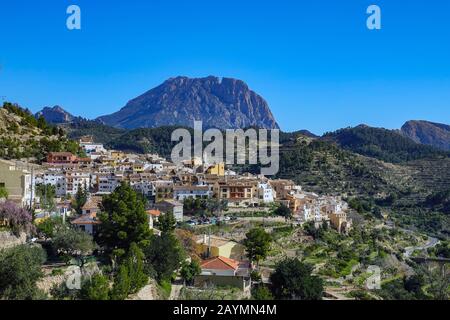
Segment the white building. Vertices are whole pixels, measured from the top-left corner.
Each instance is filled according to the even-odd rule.
[[[63,172],[52,170],[54,171],[48,171],[44,173],[43,178],[43,184],[46,185],[51,185],[55,187],[56,196],[59,197],[64,197],[66,194],[66,177],[64,173]]]
[[[120,185],[123,180],[123,176],[121,175],[112,174],[109,174],[105,175],[99,175],[98,178],[98,193],[101,194],[109,194],[113,192],[116,188],[120,186]]]
[[[180,186],[174,186],[173,191],[175,201],[176,200],[183,201],[187,198],[197,199],[207,199],[212,197],[213,193],[210,186],[204,185],[196,185],[192,186],[188,185],[184,185]]]
[[[264,203],[270,203],[274,202],[275,194],[274,196],[274,191],[271,186],[267,183],[259,183],[257,189],[258,200]]]

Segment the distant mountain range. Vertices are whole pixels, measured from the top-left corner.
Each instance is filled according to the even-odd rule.
[[[93,131],[101,136],[102,141],[108,141],[108,132],[115,138],[127,130],[142,128],[155,128],[167,126],[175,126],[192,127],[194,120],[202,120],[205,128],[217,128],[222,129],[255,127],[271,129],[279,127],[266,101],[259,95],[253,91],[241,80],[210,76],[203,78],[196,78],[178,77],[169,79],[156,88],[150,90],[138,97],[131,100],[119,111],[109,115],[102,116],[94,120],[87,120],[81,117],[74,116],[59,106],[51,107],[46,107],[36,114],[37,117],[43,116],[47,122],[55,124],[71,124],[71,131],[76,137],[80,134]],[[334,133],[326,135],[326,139],[332,139],[343,147],[355,150],[367,155],[374,155],[392,161],[404,160],[415,153],[416,144],[428,145],[446,151],[450,151],[450,126],[442,124],[424,121],[407,121],[400,130],[388,130],[363,126],[338,130]],[[408,150],[409,156],[396,154],[390,155],[387,151],[374,146],[380,143],[385,146],[389,145],[389,150]],[[306,130],[301,130],[294,133],[313,138],[318,137]],[[102,128],[96,130],[97,126]]]

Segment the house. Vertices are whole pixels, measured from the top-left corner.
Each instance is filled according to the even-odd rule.
[[[201,266],[201,274],[195,277],[194,285],[198,287],[224,286],[228,287],[230,286],[239,288],[244,291],[249,291],[251,286],[250,271],[250,267],[249,263],[219,256],[220,257],[215,257],[202,261]]]
[[[212,191],[210,187],[206,185],[182,185],[180,186],[174,186],[173,189],[174,199],[181,201],[183,201],[187,198],[198,199],[207,199],[212,197]]]
[[[225,164],[223,163],[217,163],[219,164],[215,164],[208,167],[206,171],[207,174],[221,176],[225,176]]]
[[[162,213],[158,210],[153,209],[151,210],[147,210],[146,213],[148,214],[149,222],[149,227],[151,230],[154,229],[154,224],[159,221],[158,220],[161,214]]]
[[[77,218],[71,222],[74,226],[87,233],[91,235],[95,235],[97,227],[102,222],[97,219],[97,212],[94,212],[90,213],[84,214]]]
[[[205,234],[206,235],[200,235],[196,237],[195,242],[196,253],[200,256],[205,257],[216,257],[220,256],[237,260],[245,260],[245,247],[237,242],[224,238],[219,237]]]
[[[72,171],[66,171],[65,174],[65,191],[66,195],[68,195],[75,196],[76,194],[80,189],[85,190],[89,190],[89,187],[91,183],[90,178],[90,173],[87,171],[78,170],[74,170]]]
[[[157,181],[153,181],[153,185],[155,198],[155,202],[160,202],[160,201],[173,199],[173,181],[165,180],[159,180]]]
[[[105,149],[103,144],[99,143],[94,143],[93,138],[92,136],[84,136],[79,139],[79,143],[80,145],[89,156],[94,153],[103,154],[101,153],[106,153],[106,149]]]
[[[76,160],[76,156],[69,152],[50,152],[49,154],[48,152],[46,159],[47,163],[54,164],[63,164],[74,163]]]
[[[101,194],[109,194],[113,192],[116,188],[120,186],[120,185],[123,180],[123,175],[117,174],[101,174],[103,175],[98,175],[97,180],[98,178],[98,193]]]
[[[34,193],[34,181],[32,184],[32,176],[30,171],[26,169],[21,167],[14,162],[0,159],[0,186],[5,188],[8,193],[8,199],[17,203],[21,205],[29,205],[32,200],[31,199]]]
[[[102,197],[94,196],[93,196],[89,198],[81,209],[82,209],[82,214],[87,214],[96,213],[100,211],[100,206],[102,201]]]
[[[51,185],[55,187],[56,196],[59,197],[64,197],[66,194],[66,178],[65,174],[61,171],[54,170],[50,170],[46,172],[45,172],[43,176],[43,184],[46,185]]]
[[[265,204],[274,202],[275,196],[275,192],[272,188],[270,184],[266,183],[259,183],[258,186],[257,192],[258,196],[258,200],[263,203],[265,203]]]
[[[287,195],[291,193],[295,186],[295,183],[291,180],[280,179],[276,180],[272,180],[269,182],[272,187],[275,191],[277,200],[278,199],[286,199]]]
[[[228,200],[230,207],[248,207],[258,203],[254,199],[256,195],[254,191],[256,190],[256,185],[253,181],[237,180],[232,180],[230,181],[220,181],[216,182],[214,189],[218,199],[224,199]]]
[[[164,201],[156,203],[155,205],[156,209],[157,209],[164,213],[172,213],[174,216],[177,222],[182,222],[183,220],[183,205],[181,202],[174,200],[164,200]]]

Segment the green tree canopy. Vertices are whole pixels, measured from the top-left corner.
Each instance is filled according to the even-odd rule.
[[[80,293],[80,298],[83,300],[109,300],[110,287],[109,286],[109,281],[107,277],[103,275],[99,274],[94,274],[90,279],[83,282]]]
[[[55,186],[48,184],[38,184],[36,188],[36,193],[39,198],[40,196],[40,203],[42,208],[49,210],[51,210],[55,208],[55,202],[54,200],[56,196],[56,190]]]
[[[278,216],[285,217],[283,218],[288,219],[292,218],[292,213],[291,211],[286,205],[282,204],[281,205],[277,207],[274,211],[274,214]]]
[[[63,228],[64,228],[63,221],[62,217],[58,216],[56,217],[51,217],[47,219],[44,220],[38,224],[37,225],[37,229],[38,233],[46,237],[47,238],[53,238],[56,233]]]
[[[321,300],[323,295],[323,281],[319,277],[311,275],[312,267],[301,262],[297,258],[286,259],[277,264],[275,272],[271,275],[270,279],[272,283],[272,293],[277,299],[290,300]]]
[[[160,215],[158,222],[158,227],[162,233],[171,233],[175,230],[177,221],[176,220],[173,214],[173,213],[172,214],[171,212]]]
[[[193,260],[189,263],[183,263],[182,270],[181,268],[180,274],[183,280],[188,284],[192,284],[193,281],[195,277],[201,273],[201,268],[199,262],[195,260]]]
[[[179,268],[184,255],[184,253],[180,244],[176,237],[173,234],[165,233],[160,236],[153,236],[151,241],[144,251],[146,257],[147,271],[152,269],[156,272],[156,277],[159,282],[170,279],[175,271]]]
[[[270,235],[262,228],[254,228],[249,231],[246,235],[246,239],[244,241],[244,245],[245,245],[248,258],[253,262],[259,263],[259,261],[265,259],[270,248],[271,243],[272,239]]]
[[[7,190],[4,186],[0,186],[0,199],[7,199],[9,195]]]
[[[92,237],[83,231],[75,229],[62,228],[56,232],[52,240],[52,246],[55,252],[62,255],[74,257],[79,259],[83,265],[83,258],[88,255],[92,254],[93,251],[96,247]]]
[[[27,245],[22,245],[16,247],[0,251],[0,299],[19,300],[28,300],[42,297],[42,294],[37,287],[36,283],[43,275],[41,269],[41,265],[46,261],[46,255],[44,250],[40,247],[35,246],[31,247]]]
[[[145,202],[128,184],[122,183],[112,194],[105,197],[102,202],[103,210],[99,215],[101,223],[97,235],[99,244],[105,247],[107,251],[112,253],[117,256],[123,256],[128,250],[132,242],[142,247],[148,244],[151,234],[149,227],[148,215],[145,211]]]
[[[83,186],[78,188],[77,192],[73,201],[73,206],[76,211],[78,214],[82,214],[82,208],[86,203],[88,199],[88,197],[87,186]]]

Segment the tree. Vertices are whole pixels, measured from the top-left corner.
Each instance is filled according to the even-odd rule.
[[[193,281],[195,277],[201,273],[201,270],[200,265],[197,260],[193,260],[189,263],[183,263],[182,270],[181,268],[180,274],[182,278],[188,285],[192,284]]]
[[[82,208],[86,203],[88,199],[87,185],[83,187],[79,187],[76,194],[75,193],[75,198],[73,204],[74,209],[75,209],[78,214],[82,214]]]
[[[157,280],[160,282],[164,280],[170,280],[174,272],[178,269],[183,258],[183,251],[178,240],[176,239],[174,235],[169,233],[170,234],[163,234],[160,236],[153,236],[151,242],[144,250],[145,256],[146,256],[147,270],[153,269],[155,271]]]
[[[141,249],[134,243],[130,245],[130,249],[125,258],[123,258],[119,265],[119,269],[114,279],[114,283],[111,292],[111,300],[125,300],[129,295],[137,292],[148,283],[148,277],[144,269],[144,255]]]
[[[34,227],[32,223],[32,217],[30,212],[23,208],[17,206],[14,202],[10,201],[5,202],[0,204],[0,221],[5,221],[7,225],[15,235],[19,235],[22,232],[30,233],[30,232],[34,231]]]
[[[274,300],[274,298],[271,292],[266,285],[258,285],[252,289],[252,299],[261,301]]]
[[[246,239],[244,241],[244,245],[246,248],[247,256],[252,262],[256,262],[258,264],[261,260],[265,259],[270,248],[271,243],[272,239],[270,235],[262,228],[254,228],[249,231],[246,235]]]
[[[94,242],[92,237],[83,231],[74,229],[62,229],[57,231],[52,240],[52,247],[56,253],[77,258],[81,263],[82,266],[84,263],[84,257],[92,253],[96,246]]]
[[[276,299],[293,300],[321,300],[323,295],[323,281],[319,277],[311,275],[312,267],[301,262],[297,258],[286,259],[278,263],[275,271],[270,278],[272,285],[272,292]]]
[[[19,300],[26,300],[38,298],[42,296],[42,294],[37,287],[36,283],[43,275],[41,269],[41,265],[45,262],[46,258],[45,252],[41,247],[35,246],[23,245],[0,251],[0,299]]]
[[[37,225],[37,229],[38,233],[43,235],[47,238],[53,238],[56,233],[57,232],[64,227],[62,217],[56,216],[58,217],[51,217],[44,220]]]
[[[287,220],[291,218],[292,218],[292,212],[286,205],[282,204],[281,205],[277,207],[274,211],[274,214],[278,216],[284,217]]]
[[[311,236],[316,240],[321,239],[323,238],[325,233],[329,229],[327,223],[323,223],[317,227],[314,221],[310,221],[306,223],[305,223],[303,227],[304,230],[307,235]]]
[[[173,214],[174,213],[165,213],[160,216],[158,222],[159,228],[162,233],[170,233],[174,231],[175,230],[177,221],[176,220]]]
[[[151,234],[149,227],[148,217],[145,211],[145,204],[143,199],[126,183],[122,183],[111,195],[105,197],[102,202],[103,210],[99,216],[101,222],[97,235],[99,244],[105,247],[106,250],[114,255],[119,257],[125,254],[132,243],[136,243],[141,247],[148,245]]]
[[[137,244],[133,243],[131,245],[125,261],[129,273],[130,287],[130,293],[136,293],[140,289],[146,285],[148,281],[148,277],[144,271],[144,259],[145,257],[142,251]]]
[[[36,187],[36,193],[39,198],[40,196],[40,203],[42,208],[44,209],[51,210],[55,208],[55,204],[54,199],[56,196],[56,190],[55,186],[49,184],[45,185],[46,184],[41,184]]]
[[[109,293],[110,291],[109,286],[109,282],[107,277],[100,274],[95,274],[88,281],[83,282],[80,293],[80,298],[83,300],[109,300]]]
[[[4,186],[0,186],[0,199],[7,199],[9,195],[7,190]]]
[[[119,270],[117,274],[114,279],[114,283],[113,287],[111,291],[111,300],[124,300],[128,297],[130,290],[131,286],[129,276],[129,271],[127,265],[120,265]]]

